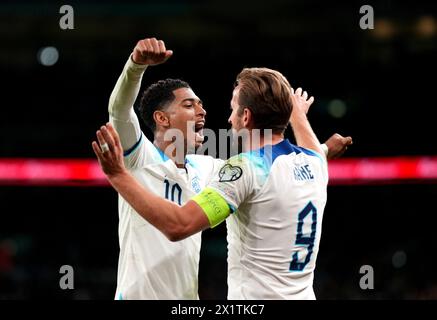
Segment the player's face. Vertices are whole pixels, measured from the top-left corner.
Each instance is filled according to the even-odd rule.
[[[206,112],[203,108],[203,103],[190,88],[180,88],[173,91],[175,98],[171,105],[170,105],[166,111],[170,120],[170,128],[180,130],[183,134],[185,146],[189,148],[201,146],[204,138],[203,135],[203,128],[205,124],[205,120]]]
[[[240,88],[236,87],[233,92],[233,95],[231,101],[231,114],[228,120],[232,127],[232,130],[236,133],[240,131],[240,130],[244,128],[242,117],[242,115],[238,115],[238,111],[240,107],[238,103],[239,97],[239,89]]]
[[[234,150],[240,150],[237,152],[242,152],[246,146],[243,142],[244,138],[247,138],[248,131],[244,124],[243,118],[244,114],[239,115],[239,110],[241,107],[238,102],[239,100],[239,88],[237,87],[233,90],[233,95],[231,101],[231,114],[228,121],[231,125],[232,129],[232,142],[233,148],[237,148]]]

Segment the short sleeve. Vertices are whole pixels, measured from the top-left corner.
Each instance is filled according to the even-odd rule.
[[[219,194],[220,194],[230,207],[233,212],[239,207],[241,203],[245,201],[253,191],[254,169],[250,159],[243,154],[240,154],[227,160],[215,174],[207,187],[214,190]]]

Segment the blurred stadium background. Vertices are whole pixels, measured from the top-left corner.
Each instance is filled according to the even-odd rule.
[[[153,36],[163,39],[175,54],[165,65],[148,69],[143,82],[144,86],[165,77],[181,78],[189,82],[207,107],[207,127],[212,129],[227,128],[228,107],[235,77],[244,66],[265,66],[283,71],[293,86],[303,86],[317,98],[309,117],[321,141],[335,132],[353,136],[354,144],[340,162],[333,162],[330,168],[335,171],[329,190],[314,286],[319,299],[437,299],[437,237],[435,233],[437,187],[436,106],[437,6],[435,1],[353,1],[343,2],[303,0],[239,1],[161,0],[131,1],[78,1],[2,1],[0,5],[0,73],[2,77],[0,129],[0,299],[112,299],[115,291],[118,253],[117,224],[117,194],[96,177],[98,172],[83,174],[80,162],[75,176],[70,176],[71,160],[94,161],[90,144],[97,128],[107,120],[107,99],[137,39]],[[224,299],[226,295],[226,229],[221,227],[204,232],[200,271],[199,290],[201,299]],[[75,290],[61,290],[59,286],[61,265],[72,265],[75,272]],[[359,26],[361,5],[372,5],[375,13],[375,30],[362,30]],[[375,273],[375,290],[360,290],[361,265],[372,265]],[[64,3],[74,7],[74,30],[61,30],[59,9]],[[42,50],[48,47],[56,48],[58,60],[53,52]]]

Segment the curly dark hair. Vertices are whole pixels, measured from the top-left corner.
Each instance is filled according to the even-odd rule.
[[[189,84],[183,80],[177,79],[164,79],[166,80],[161,80],[149,86],[143,93],[142,97],[140,101],[139,110],[141,116],[143,120],[147,126],[154,133],[156,129],[156,124],[153,118],[154,112],[158,110],[164,110],[175,98],[173,91],[180,88],[190,88]]]

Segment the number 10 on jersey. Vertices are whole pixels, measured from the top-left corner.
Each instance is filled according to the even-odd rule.
[[[182,191],[181,187],[176,183],[172,184],[166,179],[164,180],[165,188],[165,198],[180,205],[181,205],[181,201]]]

